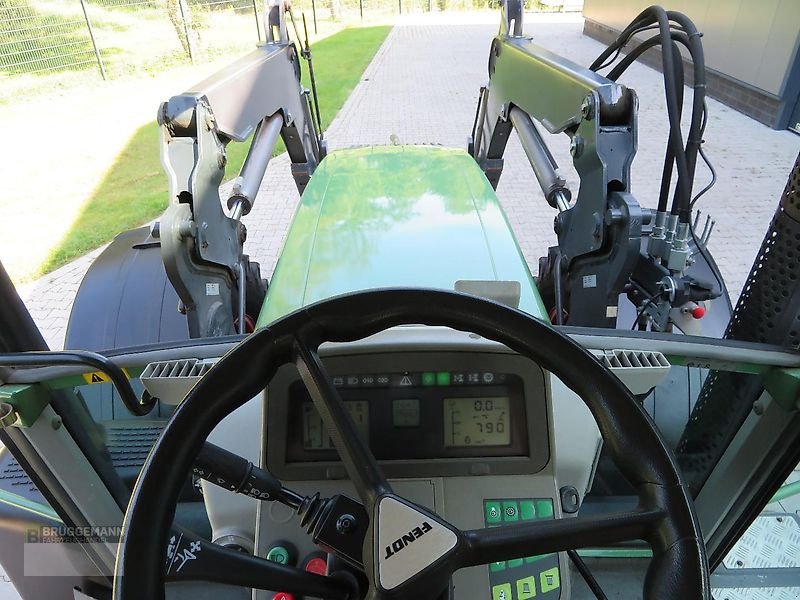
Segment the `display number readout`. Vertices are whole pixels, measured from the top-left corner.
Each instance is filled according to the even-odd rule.
[[[332,450],[334,446],[327,430],[313,403],[307,401],[303,406],[303,450]],[[359,435],[364,439],[368,440],[369,422],[369,403],[363,399],[358,401],[344,401],[344,405],[355,423]]]
[[[506,397],[493,397],[489,398],[448,398],[443,401],[444,413],[444,447],[489,446],[502,446],[511,444],[511,437],[509,413],[510,409],[510,399]]]

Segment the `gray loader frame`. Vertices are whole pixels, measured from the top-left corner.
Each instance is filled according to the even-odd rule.
[[[512,129],[516,130],[548,203],[559,210],[554,226],[559,242],[558,270],[564,269],[571,325],[614,327],[617,314],[618,296],[634,269],[639,255],[643,217],[641,208],[630,192],[630,167],[636,152],[638,99],[632,90],[536,45],[522,33],[522,3],[518,0],[503,1],[500,31],[492,43],[489,60],[489,83],[482,89],[469,150],[495,188],[503,170],[503,155]],[[572,139],[570,149],[581,183],[577,200],[570,206],[571,195],[531,117],[542,124],[550,134],[565,133]]]
[[[246,331],[246,303],[258,309],[266,291],[266,284],[261,280],[258,265],[250,262],[242,250],[247,232],[240,218],[250,212],[280,133],[287,150],[295,182],[301,193],[325,153],[325,147],[312,119],[307,90],[300,83],[300,56],[283,34],[281,40],[261,45],[253,52],[183,94],[173,97],[160,108],[158,118],[162,134],[161,157],[169,182],[170,204],[153,233],[160,239],[162,257],[166,272],[179,297],[188,321],[189,334],[192,338],[224,335]],[[227,161],[225,148],[229,141],[243,142],[254,134],[246,160],[224,210],[219,191]]]

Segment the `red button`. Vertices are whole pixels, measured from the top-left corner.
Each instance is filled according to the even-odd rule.
[[[691,315],[696,319],[701,319],[705,314],[705,310],[702,306],[698,306],[693,309],[692,308]]]
[[[293,594],[288,593],[284,592],[278,592],[273,596],[273,600],[294,600],[294,598]]]
[[[325,560],[318,557],[316,557],[309,560],[305,567],[306,571],[320,575],[325,576],[327,571],[327,565]]]

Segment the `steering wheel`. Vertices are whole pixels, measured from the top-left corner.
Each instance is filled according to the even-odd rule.
[[[362,551],[364,570],[369,583],[367,598],[401,600],[438,598],[457,569],[522,557],[636,539],[646,540],[654,552],[644,583],[645,598],[710,598],[709,569],[690,494],[671,453],[648,416],[624,385],[591,354],[553,327],[518,310],[483,299],[453,292],[415,289],[388,289],[344,295],[307,306],[252,334],[227,354],[202,378],[177,409],[148,456],[133,491],[125,517],[116,566],[114,600],[164,599],[165,572],[171,573],[170,580],[182,578],[172,570],[176,551],[187,553],[171,528],[179,491],[209,432],[226,416],[263,390],[281,365],[294,362],[330,435],[367,515]],[[320,343],[355,341],[400,324],[438,325],[469,331],[502,343],[556,375],[585,402],[595,419],[611,458],[639,495],[636,510],[594,516],[521,523],[513,526],[463,531],[421,507],[394,494],[366,442],[361,439],[318,355]],[[206,542],[192,541],[192,578],[331,599],[355,600],[358,596],[351,579],[320,576]],[[383,550],[399,535],[417,528],[426,529],[401,561]]]

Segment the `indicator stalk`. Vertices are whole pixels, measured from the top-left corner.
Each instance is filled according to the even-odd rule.
[[[206,441],[193,464],[193,474],[213,484],[233,492],[243,494],[259,500],[270,501],[276,501],[296,509],[302,505],[304,497],[286,488],[272,475],[244,458]]]

